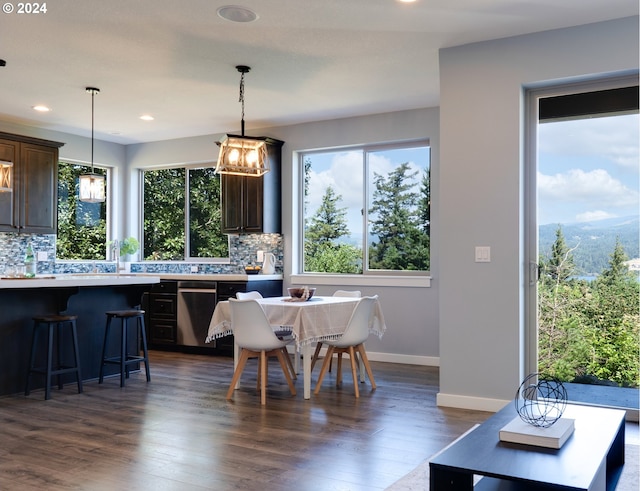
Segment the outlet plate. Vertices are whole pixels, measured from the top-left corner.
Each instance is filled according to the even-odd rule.
[[[196,265],[192,265],[190,268],[190,272],[193,273],[198,273],[198,266]]]
[[[491,262],[491,248],[488,246],[475,246],[475,262]]]
[[[256,261],[260,263],[264,261],[264,251],[260,250],[261,251],[257,251],[257,254]]]
[[[46,251],[38,251],[37,254],[37,261],[47,261],[48,259],[48,255]]]

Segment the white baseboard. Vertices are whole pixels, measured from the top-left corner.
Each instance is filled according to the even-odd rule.
[[[514,402],[507,400],[493,399],[459,395],[440,393],[438,393],[436,399],[437,406],[491,412],[497,412],[508,404]]]
[[[381,362],[405,364],[411,365],[439,367],[439,357],[433,357],[418,355],[407,355],[390,353],[374,352],[367,351],[367,356],[370,361]],[[295,347],[288,344],[287,349],[291,355],[295,352]],[[326,347],[323,346],[320,353],[323,357],[326,353]]]

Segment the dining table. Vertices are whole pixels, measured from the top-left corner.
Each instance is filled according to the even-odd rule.
[[[338,339],[345,331],[360,298],[352,297],[314,296],[305,301],[287,297],[269,297],[255,300],[263,310],[274,332],[290,332],[296,344],[296,353],[302,353],[304,399],[310,399],[311,387],[311,376],[312,346],[318,342]],[[219,301],[216,306],[210,324],[206,342],[211,342],[219,338],[233,334],[233,329],[229,301]],[[376,299],[369,322],[369,332],[381,338],[386,331],[386,327],[380,301]],[[237,365],[239,354],[239,347],[234,342],[234,370]],[[297,355],[295,367],[299,366]]]

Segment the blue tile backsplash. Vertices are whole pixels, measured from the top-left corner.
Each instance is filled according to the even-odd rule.
[[[244,266],[259,264],[256,260],[257,251],[273,252],[276,257],[276,273],[283,273],[283,245],[282,236],[278,234],[248,234],[229,236],[230,253],[230,263],[192,262],[155,262],[151,261],[131,262],[128,266],[132,272],[192,274],[192,266],[197,268],[197,274],[240,274],[244,273]],[[27,234],[0,233],[0,274],[4,274],[5,267],[23,263],[27,246],[30,242],[38,260],[37,265],[37,274],[90,273],[107,273],[116,271],[115,261],[56,261],[55,253],[56,247],[56,234],[43,235]],[[40,260],[43,252],[46,252],[46,260]]]

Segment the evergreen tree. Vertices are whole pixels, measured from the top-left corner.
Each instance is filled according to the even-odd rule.
[[[309,222],[305,235],[305,271],[312,272],[353,273],[362,273],[362,254],[360,249],[350,244],[337,242],[342,237],[349,236],[350,233],[346,221],[346,208],[338,207],[342,196],[336,195],[332,187],[328,186],[322,199],[321,205]]]
[[[305,235],[306,240],[309,244],[309,253],[314,254],[317,248],[328,244],[332,244],[341,237],[350,235],[346,221],[346,208],[340,208],[338,205],[342,198],[340,195],[336,195],[332,187],[328,185],[322,199],[321,204],[315,214],[311,219]]]
[[[386,179],[383,175],[374,174],[374,189],[372,206],[370,212],[375,217],[371,222],[371,232],[377,238],[377,242],[372,242],[369,249],[369,268],[373,269],[400,270],[427,270],[429,261],[428,246],[424,240],[425,234],[421,230],[420,218],[418,214],[418,194],[414,190],[414,184],[410,182],[417,175],[417,171],[408,175],[409,163],[403,163],[391,172]]]
[[[570,249],[567,245],[563,234],[561,226],[558,226],[556,233],[556,238],[552,246],[551,255],[548,261],[540,260],[542,274],[554,281],[565,281],[575,274],[576,270],[573,256],[573,252],[578,246]]]

